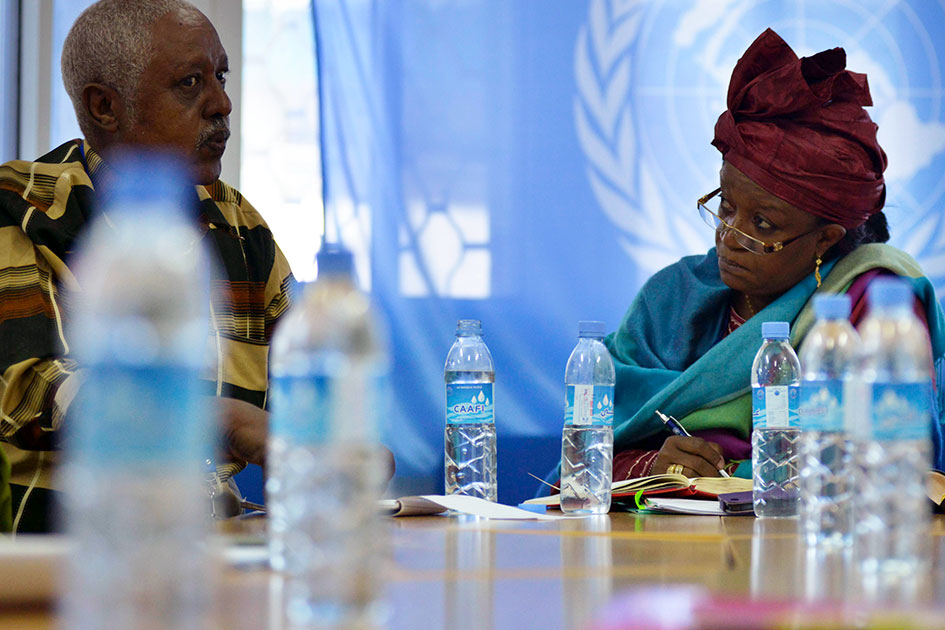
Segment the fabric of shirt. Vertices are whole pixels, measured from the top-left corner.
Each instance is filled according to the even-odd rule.
[[[69,266],[77,242],[97,210],[95,187],[109,167],[84,141],[74,139],[33,162],[13,161],[0,166],[0,375],[0,440],[12,466],[12,482],[52,488],[56,453],[35,436],[53,435],[67,422],[70,405],[81,383],[83,370],[70,356],[65,332],[75,296],[81,289],[81,278],[76,278]],[[295,283],[288,264],[261,215],[233,188],[219,181],[207,186],[196,186],[192,204],[195,223],[215,260],[211,273],[210,317],[207,342],[208,366],[205,375],[208,393],[238,399],[265,409],[267,400],[269,347],[274,328],[288,308]],[[224,479],[244,467],[242,461],[220,464],[219,472]]]

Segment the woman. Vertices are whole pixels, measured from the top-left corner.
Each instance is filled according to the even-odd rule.
[[[617,331],[605,340],[616,363],[614,480],[672,471],[691,476],[717,476],[720,467],[750,478],[751,401],[749,375],[753,357],[761,343],[760,330],[762,321],[792,321],[792,344],[797,348],[813,322],[811,298],[815,292],[848,293],[853,301],[853,325],[865,316],[865,288],[876,275],[893,274],[909,279],[916,293],[916,311],[928,326],[938,375],[945,351],[945,322],[932,286],[909,255],[883,244],[889,238],[884,207],[886,156],[876,139],[876,127],[862,107],[872,105],[866,76],[845,70],[845,52],[838,47],[801,60],[777,34],[768,29],[754,42],[735,67],[729,88],[727,110],[718,119],[713,144],[722,152],[721,187],[698,201],[700,213],[716,229],[715,248],[705,255],[688,257],[654,275],[642,288]],[[654,411],[676,416],[694,437],[669,437]],[[941,435],[936,414],[934,425],[935,464],[942,466]]]

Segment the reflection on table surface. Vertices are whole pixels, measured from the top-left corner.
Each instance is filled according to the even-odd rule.
[[[390,629],[436,628],[498,630],[509,629],[632,628],[634,616],[641,625],[649,614],[669,620],[708,597],[716,600],[708,606],[738,607],[741,615],[701,627],[759,627],[743,621],[753,618],[752,602],[763,602],[766,610],[803,603],[811,610],[826,609],[828,618],[848,603],[846,614],[857,616],[865,599],[888,598],[887,605],[922,611],[945,605],[944,517],[936,515],[931,533],[932,563],[929,575],[920,575],[894,593],[863,593],[855,579],[847,556],[809,551],[797,534],[797,520],[669,515],[612,514],[608,516],[556,521],[489,521],[458,517],[414,517],[389,520],[392,553],[387,592]],[[263,568],[223,569],[211,628],[283,628],[278,610],[269,609],[280,580]],[[12,610],[0,607],[0,628],[54,628],[52,606]],[[945,614],[931,615],[936,628],[945,626]],[[263,521],[242,525],[258,533]]]

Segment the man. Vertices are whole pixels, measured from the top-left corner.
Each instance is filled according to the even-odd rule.
[[[227,139],[231,103],[225,91],[228,58],[212,25],[204,15],[184,0],[101,0],[80,15],[64,42],[61,71],[85,140],[70,141],[34,162],[13,161],[0,167],[0,438],[10,463],[14,513],[20,513],[19,531],[48,531],[57,432],[69,423],[69,408],[82,382],[82,367],[70,358],[63,323],[69,316],[68,292],[82,289],[69,267],[76,240],[96,210],[96,188],[108,166],[110,154],[119,146],[158,147],[175,153],[189,166],[195,185],[195,218],[219,260],[212,283],[209,347],[213,360],[207,377],[217,398],[225,462],[217,469],[225,479],[243,467],[243,462],[264,463],[268,416],[265,411],[269,341],[275,325],[287,309],[293,280],[288,264],[261,216],[237,191],[218,180]],[[0,491],[4,486],[0,465]]]

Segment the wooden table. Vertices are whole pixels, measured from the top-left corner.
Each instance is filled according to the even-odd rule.
[[[632,600],[637,619],[648,614],[639,607],[676,614],[707,596],[736,603],[737,615],[717,627],[735,627],[760,609],[776,608],[778,601],[862,600],[862,591],[838,565],[808,556],[794,520],[742,517],[613,514],[605,517],[550,522],[469,520],[455,517],[420,517],[388,519],[393,559],[386,593],[392,630],[408,629],[491,630],[548,630],[582,628],[609,607],[612,613]],[[228,568],[222,574],[220,599],[213,627],[240,629],[281,628],[278,611],[270,610],[270,593],[277,580],[267,569],[239,570]],[[906,607],[916,610],[945,605],[945,519],[936,516],[930,538],[933,561],[930,576],[915,581],[916,592],[906,597]],[[29,630],[56,627],[51,605],[22,609],[0,608],[0,629]],[[596,627],[634,627],[630,625],[609,626],[597,619]],[[945,614],[931,618],[945,627]]]

